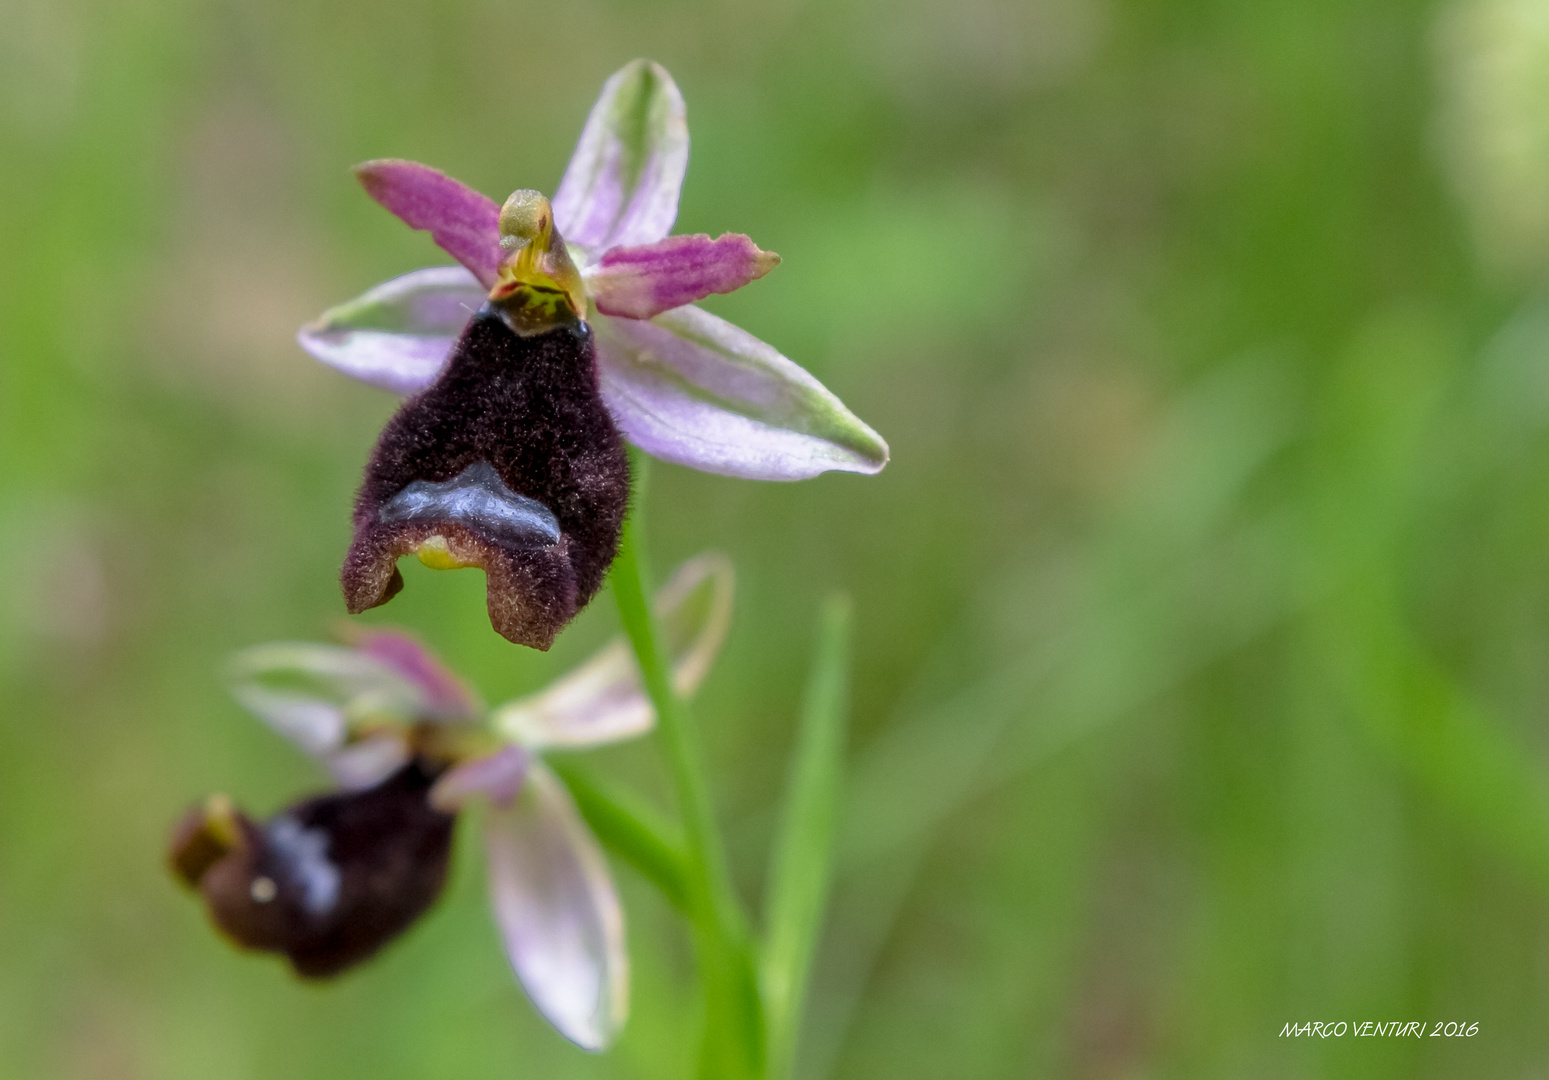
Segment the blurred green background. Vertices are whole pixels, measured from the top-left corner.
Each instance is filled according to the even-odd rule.
[[[322,639],[343,615],[336,580],[358,468],[393,400],[311,363],[291,340],[299,323],[390,275],[445,259],[361,194],[347,167],[371,156],[422,159],[492,194],[555,185],[601,81],[636,54],[660,59],[681,83],[695,143],[677,231],[745,231],[786,260],[768,280],[708,303],[810,368],[892,443],[885,474],[766,486],[657,467],[651,481],[656,572],[705,547],[729,551],[740,570],[737,622],[699,703],[739,884],[756,907],[820,598],[848,588],[859,611],[851,763],[834,910],[820,954],[799,1075],[821,1078],[1549,1076],[1549,224],[1549,0],[1259,0],[814,0],[525,3],[488,0],[0,0],[0,524],[8,557],[0,599],[0,1076],[77,1079],[683,1077],[694,1026],[689,946],[669,910],[626,868],[635,1015],[616,1050],[590,1058],[545,1028],[512,981],[487,914],[479,855],[467,831],[445,902],[378,962],[322,988],[226,947],[160,867],[167,826],[192,799],[221,788],[262,812],[322,783],[312,765],[229,701],[217,672],[231,650],[272,639]],[[617,631],[606,595],[545,656],[507,645],[487,628],[481,577],[408,568],[405,594],[367,618],[414,628],[495,701],[541,686]],[[1474,1038],[1280,1039],[1288,1021],[1477,1021]],[[648,745],[593,755],[590,767],[665,798]]]

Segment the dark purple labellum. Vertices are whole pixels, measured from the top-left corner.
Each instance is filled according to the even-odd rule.
[[[599,396],[592,333],[584,321],[531,336],[516,335],[488,303],[467,326],[446,368],[434,384],[405,403],[385,427],[370,458],[354,512],[354,536],[341,575],[348,610],[354,614],[388,601],[403,586],[396,559],[409,553],[436,567],[479,566],[487,573],[487,607],[493,627],[511,641],[543,649],[598,590],[616,551],[628,494],[628,464],[623,442]]]
[[[378,785],[361,791],[324,795],[295,804],[260,824],[233,810],[217,821],[206,806],[189,812],[174,836],[170,860],[175,873],[202,894],[215,925],[243,947],[286,954],[297,973],[307,977],[331,977],[365,959],[412,924],[438,898],[446,877],[454,817],[431,808],[426,796],[439,771],[417,759]]]

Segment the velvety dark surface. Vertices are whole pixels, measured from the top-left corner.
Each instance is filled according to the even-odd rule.
[[[446,879],[454,817],[432,809],[425,798],[437,772],[416,760],[376,786],[363,791],[323,795],[295,804],[271,819],[288,815],[304,829],[327,838],[322,854],[338,873],[337,897],[324,911],[309,910],[304,900],[305,886],[290,862],[271,842],[267,829],[239,815],[244,843],[205,870],[198,884],[216,924],[237,942],[252,949],[285,953],[298,974],[309,977],[333,976],[369,957],[408,927],[438,898]],[[272,896],[255,895],[254,883],[263,877],[274,883]]]
[[[529,337],[517,336],[487,307],[469,324],[444,374],[430,388],[406,402],[385,427],[372,454],[354,509],[354,536],[341,576],[349,611],[356,613],[385,602],[402,587],[394,562],[430,536],[443,535],[459,560],[480,565],[487,571],[491,624],[511,641],[546,649],[555,635],[596,592],[615,553],[629,491],[628,464],[621,439],[598,395],[592,333],[584,323]],[[561,542],[543,547],[521,543],[471,520],[381,522],[381,506],[414,481],[446,482],[480,460],[491,464],[510,491],[542,503],[558,517]]]

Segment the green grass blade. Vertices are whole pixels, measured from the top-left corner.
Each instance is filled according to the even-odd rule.
[[[1532,748],[1469,694],[1403,623],[1393,600],[1380,582],[1370,580],[1350,586],[1318,623],[1329,669],[1368,737],[1413,780],[1502,855],[1543,887],[1549,887],[1549,779]]]
[[[816,652],[803,707],[782,824],[773,854],[769,882],[766,937],[761,974],[769,1036],[771,1080],[785,1080],[792,1063],[811,958],[821,926],[829,887],[837,805],[842,774],[848,689],[851,606],[847,597],[834,596],[824,605]]]

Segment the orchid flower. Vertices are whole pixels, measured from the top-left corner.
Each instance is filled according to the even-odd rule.
[[[876,473],[888,460],[887,444],[811,375],[759,339],[692,304],[707,295],[732,291],[766,274],[780,260],[741,234],[670,236],[689,154],[682,94],[662,66],[637,59],[607,80],[553,200],[533,191],[517,191],[502,205],[429,167],[400,159],[367,162],[355,170],[367,193],[462,264],[415,270],[328,311],[298,334],[301,345],[326,365],[410,398],[388,424],[373,453],[356,503],[354,536],[341,578],[352,614],[387,601],[403,586],[395,560],[411,553],[435,568],[484,567],[492,626],[512,641],[547,649],[554,636],[595,593],[615,553],[630,480],[621,439],[663,460],[726,476],[793,481],[831,470]]]
[[[628,1012],[628,970],[622,909],[604,855],[563,782],[543,761],[544,751],[602,745],[644,734],[656,721],[626,642],[617,641],[540,693],[489,710],[423,646],[400,631],[359,631],[351,647],[280,642],[247,650],[234,659],[230,673],[237,701],[328,767],[338,789],[291,805],[258,823],[217,794],[189,812],[175,831],[169,857],[175,876],[199,891],[216,926],[240,946],[284,954],[303,977],[330,977],[360,962],[410,926],[437,898],[445,882],[455,815],[475,798],[489,803],[482,822],[493,911],[509,961],[536,1007],[561,1034],[587,1050],[603,1049],[618,1035]],[[728,630],[733,576],[727,560],[702,555],[684,564],[657,596],[656,604],[679,695],[690,695],[703,679]]]

